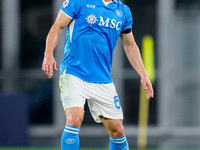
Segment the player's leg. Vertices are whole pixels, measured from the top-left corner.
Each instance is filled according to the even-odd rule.
[[[66,111],[65,109],[66,119],[66,125],[75,127],[80,128],[81,125],[84,117],[84,108],[80,107],[74,107],[70,108],[69,107]]]
[[[122,110],[120,103],[115,87],[113,83],[109,83],[111,84],[95,84],[91,87],[93,87],[94,94],[93,98],[88,100],[88,105],[93,118],[97,123],[103,122],[104,125],[108,132],[110,136],[110,150],[128,150],[128,144],[124,135],[124,128],[122,123],[123,119],[123,115]]]
[[[105,118],[101,116],[100,117],[105,127],[108,132],[109,135],[114,138],[122,137],[124,134],[124,128],[122,123],[122,119],[113,119]]]
[[[100,117],[104,125],[107,130],[109,135],[110,135],[110,141],[109,150],[129,150],[129,148],[128,143],[124,134],[124,128],[122,122],[124,120],[120,119],[110,119],[102,117]]]
[[[61,98],[62,104],[66,114],[66,123],[62,136],[61,140],[61,144],[62,150],[78,150],[79,148],[79,129],[81,125],[83,119],[84,113],[84,108],[85,100],[86,98],[82,95],[84,95],[82,92],[82,81],[76,77],[73,76],[68,74],[61,74],[60,77],[60,82]]]
[[[65,111],[66,115],[66,125],[62,135],[61,142],[61,146],[62,150],[79,150],[79,131],[81,124],[83,120],[84,114],[84,109],[81,107],[74,107],[70,108]]]

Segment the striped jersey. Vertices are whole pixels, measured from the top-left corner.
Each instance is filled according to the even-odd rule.
[[[71,74],[85,81],[95,83],[112,83],[111,67],[112,63],[113,52],[117,41],[122,31],[132,28],[132,18],[131,13],[129,8],[118,0],[114,0],[111,2],[104,2],[104,0],[66,0],[61,8],[61,11],[72,19],[72,21],[67,27],[67,31],[66,40],[64,46],[64,56],[60,65],[60,73],[64,73]]]

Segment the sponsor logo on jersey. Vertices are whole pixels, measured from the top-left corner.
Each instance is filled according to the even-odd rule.
[[[92,14],[88,16],[87,15],[87,19],[86,17],[88,23],[91,25],[95,24],[97,21],[98,21],[96,16]]]
[[[85,18],[90,25],[93,25],[99,21],[98,26],[99,25],[100,26],[111,28],[115,28],[116,30],[120,30],[122,26],[122,22],[118,21],[118,23],[115,19],[107,18],[106,19],[101,16],[100,16],[98,21],[97,17],[95,15],[91,14],[92,15],[87,16],[87,18]]]
[[[71,144],[75,143],[75,139],[71,138],[67,138],[69,139],[65,140],[65,143],[70,144]]]

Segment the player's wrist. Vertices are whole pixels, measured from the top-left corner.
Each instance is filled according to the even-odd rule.
[[[142,73],[140,77],[142,78],[140,79],[148,78],[147,74],[146,73],[145,71],[144,73]]]
[[[53,52],[45,51],[44,53],[44,57],[47,58],[52,58],[53,56]]]

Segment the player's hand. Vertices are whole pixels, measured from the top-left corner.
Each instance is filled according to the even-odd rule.
[[[42,65],[42,69],[49,78],[51,78],[53,75],[53,68],[55,71],[59,71],[58,70],[56,66],[56,62],[53,56],[44,56],[43,62]]]
[[[152,85],[147,76],[146,76],[141,79],[141,83],[143,86],[143,87],[146,91],[146,98],[149,99],[154,97],[154,91]]]

